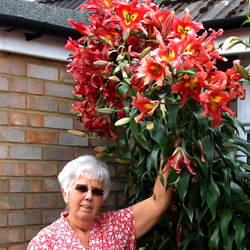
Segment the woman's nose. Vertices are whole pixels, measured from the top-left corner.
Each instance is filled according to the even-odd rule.
[[[85,199],[90,200],[92,199],[92,190],[89,188],[87,192],[85,194]]]

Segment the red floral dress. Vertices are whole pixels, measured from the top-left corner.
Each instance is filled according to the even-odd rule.
[[[102,216],[96,216],[93,223],[90,234],[89,239],[89,250],[109,250],[113,249],[126,250],[131,250],[135,248],[135,237],[134,218],[133,214],[132,207],[130,207],[125,209],[107,213],[108,214],[102,214]],[[82,244],[76,235],[73,230],[66,221],[66,217],[68,216],[69,212],[63,212],[58,220],[53,223],[39,232],[37,236],[33,238],[28,246],[27,250],[86,250]]]

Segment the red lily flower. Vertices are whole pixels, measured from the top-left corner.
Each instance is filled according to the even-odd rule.
[[[185,13],[182,19],[180,19],[176,16],[175,15],[175,20],[173,25],[173,29],[177,36],[177,37],[182,39],[186,37],[187,32],[192,29],[194,29],[196,33],[202,29],[204,28],[202,23],[201,22],[199,23],[193,21],[189,21],[190,18],[191,20],[191,16],[189,14],[189,10],[187,9],[186,8]]]
[[[81,10],[85,10],[87,9],[91,11],[93,11],[107,9],[111,8],[115,5],[111,2],[113,1],[107,0],[91,0],[86,4],[82,4],[81,6]]]
[[[182,147],[178,146],[175,150],[171,157],[169,159],[166,166],[165,167],[162,172],[163,173],[168,169],[171,167],[176,170],[176,171],[178,175],[181,171],[181,165],[182,163],[185,164],[185,165],[191,174],[195,175],[195,174],[190,166],[191,161],[188,157],[184,151]]]
[[[161,59],[158,57],[154,57],[156,58],[146,56],[146,57],[142,59],[142,66],[141,66],[138,68],[138,72],[145,75],[144,85],[148,85],[151,81],[155,80],[157,84],[157,85],[162,86],[163,78],[164,80],[165,75],[171,75],[171,74],[167,66],[163,64]]]
[[[205,110],[202,114],[204,116],[208,115],[214,120],[212,124],[211,125],[215,127],[219,126],[221,123],[222,119],[221,117],[223,112],[228,112],[231,116],[235,118],[235,113],[230,110],[226,105],[230,102],[230,100],[236,97],[236,93],[232,90],[229,92],[225,91],[225,86],[226,88],[227,82],[225,81],[219,86],[218,86],[211,90],[200,94],[200,99],[203,106]]]
[[[181,241],[181,236],[183,228],[180,224],[180,226],[178,231],[177,242],[177,246],[179,246]]]
[[[131,105],[137,108],[141,113],[140,115],[134,118],[135,122],[138,123],[142,120],[144,116],[148,116],[148,117],[152,116],[153,112],[155,111],[159,104],[159,102],[158,100],[152,101],[145,97],[143,97],[138,91],[137,95],[137,99],[136,101],[134,96],[132,97],[132,101]]]
[[[139,1],[137,0],[133,0],[133,1],[129,3],[123,2],[116,0],[114,3],[116,7],[116,11],[119,17],[120,17],[120,21],[119,23],[123,33],[129,28],[132,30],[135,28],[136,24],[140,24],[139,23],[142,19],[144,14],[150,10],[150,8],[143,4],[140,4],[139,6]],[[110,20],[109,18],[109,21],[112,21],[112,16]]]

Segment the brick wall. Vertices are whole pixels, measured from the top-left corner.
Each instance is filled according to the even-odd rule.
[[[67,129],[79,129],[81,124],[70,114],[71,104],[74,103],[72,91],[75,85],[73,80],[66,70],[65,63],[13,54],[0,52],[0,182],[0,250],[22,250],[26,249],[28,242],[36,235],[38,231],[58,218],[65,205],[61,194],[57,176],[63,166],[69,161],[83,154],[95,154],[93,147],[103,144],[101,140],[89,140],[85,138],[76,137],[68,133]],[[124,185],[113,182],[113,190],[101,210],[106,211],[111,206],[122,204],[124,199],[123,193]],[[114,178],[119,166],[113,162],[109,162],[111,177]]]

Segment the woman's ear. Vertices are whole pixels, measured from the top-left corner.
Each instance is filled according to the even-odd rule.
[[[62,191],[63,198],[66,204],[68,203],[68,199],[65,191],[63,188],[61,189]]]

